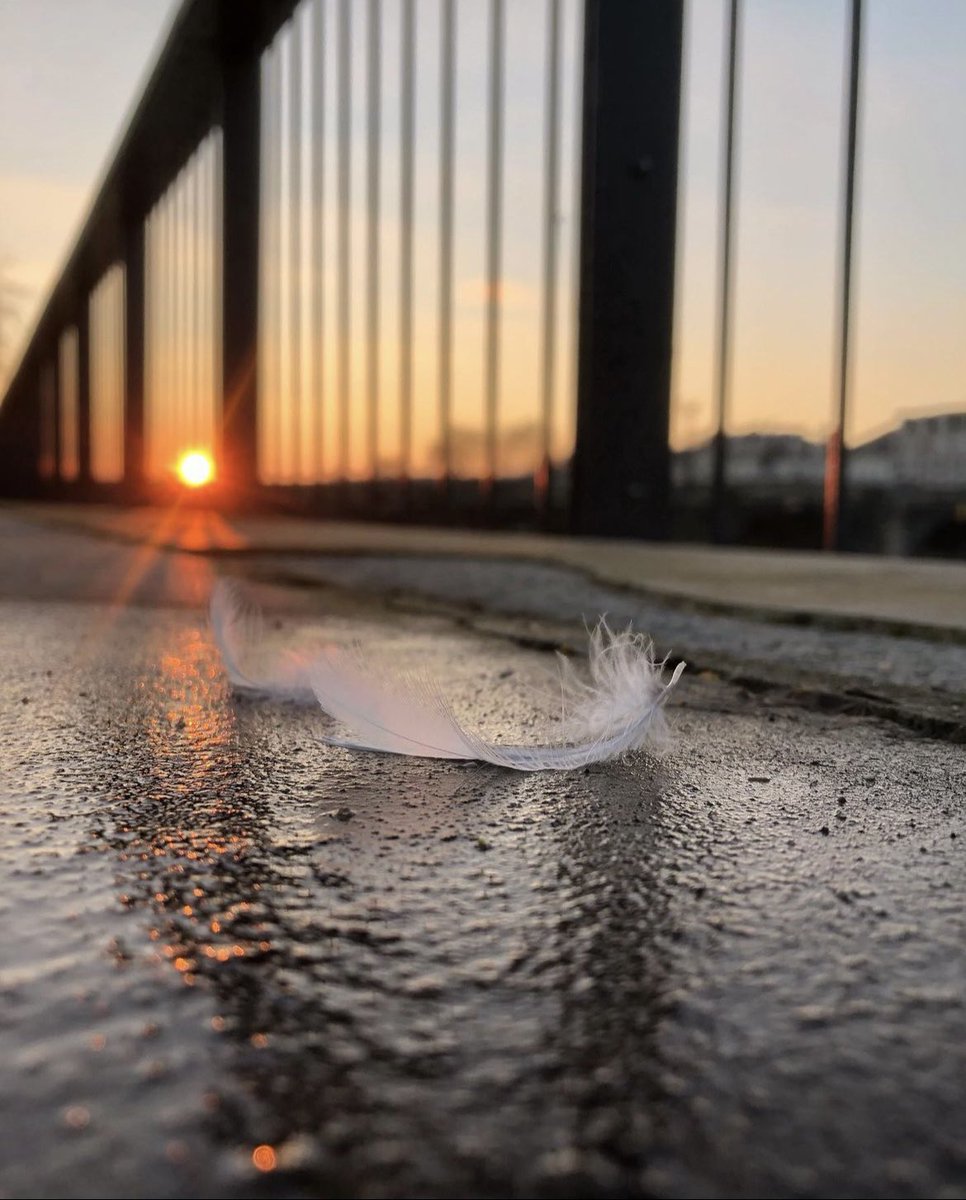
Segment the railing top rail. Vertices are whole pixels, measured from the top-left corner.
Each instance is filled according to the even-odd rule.
[[[106,170],[80,230],[6,385],[6,396],[19,387],[40,345],[46,344],[59,325],[69,321],[78,298],[90,290],[107,267],[122,253],[122,230],[132,222],[143,219],[210,127],[219,121],[222,105],[222,65],[229,56],[259,53],[294,10],[297,0],[277,0],[271,5],[241,4],[234,0],[183,0]]]

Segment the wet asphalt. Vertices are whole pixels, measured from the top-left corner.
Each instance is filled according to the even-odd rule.
[[[231,698],[209,641],[202,605],[218,563],[61,534],[0,516],[0,1196],[966,1197],[966,750],[868,715],[816,711],[703,670],[687,673],[671,712],[675,744],[661,761],[637,758],[572,774],[519,775],[484,766],[353,754],[320,743],[321,713]],[[442,612],[399,611],[376,589],[281,587],[253,561],[273,637],[363,637],[444,677],[460,711],[494,734],[536,734],[532,688],[545,685],[553,657],[506,628],[500,636]]]

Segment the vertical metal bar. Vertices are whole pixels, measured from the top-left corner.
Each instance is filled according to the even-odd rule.
[[[154,211],[149,211],[144,222],[145,262],[145,292],[144,305],[145,337],[144,360],[144,442],[145,480],[149,479],[151,474],[151,451],[154,444],[154,428],[156,405],[154,374],[157,356],[153,333],[153,316],[155,304],[154,287],[155,281],[153,260],[154,256]]]
[[[114,410],[115,396],[114,368],[115,338],[113,299],[111,285],[114,271],[108,271],[102,277],[98,287],[98,324],[96,344],[98,364],[96,402],[99,418],[95,425],[99,445],[100,477],[105,482],[113,482],[114,468],[113,457],[115,449],[117,414]]]
[[[541,369],[541,458],[534,481],[537,508],[545,524],[548,516],[551,469],[551,440],[556,372],[557,262],[558,240],[557,212],[559,185],[559,93],[560,55],[561,45],[560,0],[547,0],[547,52],[546,75],[543,239],[543,275]]]
[[[56,476],[56,414],[50,363],[44,361],[39,368],[38,382],[39,398],[39,449],[37,469],[40,479],[49,484]]]
[[[728,34],[726,45],[725,91],[723,141],[721,223],[719,233],[719,289],[716,374],[716,429],[714,437],[711,499],[711,523],[713,540],[720,543],[726,539],[728,530],[728,510],[726,486],[727,419],[731,368],[730,355],[732,340],[732,252],[734,221],[734,166],[736,143],[737,62],[739,49],[740,15],[739,0],[730,0]]]
[[[146,399],[147,432],[146,437],[146,474],[148,478],[157,477],[159,462],[159,447],[164,408],[164,397],[162,383],[164,348],[160,338],[163,294],[162,289],[162,245],[161,204],[156,203],[149,219],[150,225],[149,256],[147,266],[147,276],[149,283],[149,307],[147,321],[147,343],[149,355],[148,393]]]
[[[50,426],[51,422],[51,406],[48,385],[48,376],[46,364],[42,363],[36,368],[35,382],[36,386],[37,419],[37,447],[36,472],[42,488],[50,480],[52,471],[52,455]]]
[[[324,361],[325,339],[325,211],[324,197],[325,177],[325,0],[316,0],[313,12],[312,69],[312,234],[313,240],[312,263],[312,343],[313,385],[312,400],[316,418],[316,437],[313,449],[315,465],[314,478],[317,483],[322,479],[324,460],[324,402],[325,380]]]
[[[852,295],[853,241],[861,64],[862,0],[852,0],[849,52],[849,94],[846,131],[845,185],[843,191],[839,293],[839,329],[836,425],[827,444],[824,485],[823,522],[823,548],[827,550],[843,550],[842,512],[846,497],[846,456],[844,438],[851,380],[850,335]]]
[[[202,255],[201,279],[202,287],[202,319],[199,387],[203,408],[203,426],[205,433],[205,444],[217,463],[220,458],[216,444],[216,423],[214,417],[213,358],[214,328],[213,317],[214,285],[214,231],[212,218],[214,189],[213,170],[213,135],[209,134],[202,143],[199,165],[201,180],[201,197],[199,219],[199,232]]]
[[[144,331],[145,320],[144,297],[145,280],[144,261],[144,223],[138,215],[131,219],[127,232],[123,276],[117,275],[118,287],[123,277],[123,305],[116,305],[117,313],[112,331],[116,339],[118,386],[123,387],[123,471],[125,488],[129,496],[139,493],[144,481]]]
[[[571,190],[571,221],[568,280],[570,293],[569,309],[570,327],[568,333],[568,416],[571,422],[568,450],[572,456],[575,449],[579,385],[580,361],[581,237],[583,114],[585,79],[584,66],[585,62],[584,47],[585,23],[584,0],[578,0],[574,7],[576,24],[574,48],[576,83],[573,89],[573,158]],[[572,499],[573,481],[571,472],[571,496],[567,499]]]
[[[189,284],[192,298],[192,312],[190,338],[190,354],[192,409],[192,441],[197,446],[203,443],[205,426],[204,419],[201,382],[202,320],[202,293],[203,279],[201,235],[201,186],[202,158],[199,147],[191,160],[189,178],[190,188],[190,232],[192,251],[192,266]],[[209,453],[211,447],[205,446]]]
[[[166,470],[169,464],[168,442],[171,417],[171,398],[170,375],[171,366],[170,323],[170,193],[165,193],[159,201],[157,208],[157,249],[158,295],[156,321],[158,352],[157,412],[155,425],[157,436],[155,451],[159,472]]]
[[[280,113],[279,178],[279,207],[278,211],[280,256],[279,261],[280,315],[280,376],[285,385],[280,384],[280,448],[281,482],[290,485],[298,481],[297,450],[297,403],[293,388],[295,367],[292,350],[295,341],[296,293],[293,280],[291,248],[297,239],[294,200],[291,189],[294,151],[293,126],[294,114],[291,102],[291,80],[295,69],[292,48],[294,28],[290,27],[288,40],[280,44],[288,49],[288,55],[282,54],[279,65],[279,109]]]
[[[205,142],[205,193],[204,214],[205,246],[209,248],[205,256],[205,372],[204,385],[205,403],[208,408],[208,423],[211,454],[215,461],[217,471],[221,474],[221,425],[216,387],[218,287],[218,261],[217,242],[218,234],[215,220],[217,183],[216,156],[217,132],[212,130]]]
[[[261,390],[259,394],[259,410],[257,415],[261,456],[258,461],[258,477],[260,482],[267,484],[274,482],[275,462],[275,275],[276,263],[275,258],[273,197],[274,193],[274,63],[277,47],[271,46],[263,53],[261,106],[264,117],[264,138],[260,148],[260,275],[262,306],[260,313]]]
[[[153,364],[155,349],[152,343],[151,323],[154,300],[152,292],[153,286],[152,265],[153,243],[153,214],[149,209],[142,222],[142,230],[144,246],[144,343],[143,366],[144,373],[143,394],[143,446],[144,480],[148,480],[150,476],[150,462],[149,455],[152,439],[153,389]]]
[[[338,345],[337,359],[339,418],[339,477],[343,483],[347,480],[349,461],[349,418],[351,391],[350,364],[350,299],[350,254],[351,90],[351,22],[352,0],[341,0],[339,11],[337,75],[338,101],[338,240],[337,295]]]
[[[270,335],[271,331],[269,254],[270,238],[269,217],[269,152],[270,66],[271,50],[267,49],[262,55],[259,64],[259,92],[260,102],[259,125],[259,251],[257,267],[259,295],[258,360],[257,388],[259,404],[256,420],[255,477],[258,483],[266,483],[270,474],[270,445],[268,416],[270,400]],[[222,252],[220,227],[216,270],[219,280],[224,276],[220,264]],[[222,454],[225,448],[224,431],[224,412],[219,412]],[[223,190],[216,164],[216,193],[220,200]],[[216,311],[216,330],[220,328],[219,317]]]
[[[191,441],[193,446],[208,448],[205,436],[205,422],[201,383],[202,376],[203,316],[203,275],[201,229],[201,179],[202,157],[199,147],[192,157],[189,167],[190,209],[191,269],[189,283],[191,304],[190,355],[189,360],[191,379],[192,410]]]
[[[378,452],[379,381],[379,260],[380,243],[379,228],[380,178],[381,91],[381,0],[368,0],[367,100],[368,131],[367,142],[367,260],[366,283],[367,345],[368,453],[371,477],[374,482],[379,475]]]
[[[50,432],[51,450],[51,477],[54,482],[59,483],[63,482],[62,462],[63,456],[62,421],[62,399],[60,385],[60,368],[59,339],[54,341],[47,369],[47,375],[50,400],[50,414],[51,428]]]
[[[502,240],[504,58],[504,0],[491,0],[490,13],[487,191],[486,269],[487,275],[484,375],[485,432],[484,437],[484,466],[482,489],[484,498],[492,502],[497,468],[497,434],[500,364],[500,344]]]
[[[282,110],[282,43],[276,40],[272,61],[271,110],[270,186],[271,190],[270,211],[271,235],[270,274],[272,294],[272,375],[270,416],[273,429],[273,466],[271,482],[277,484],[285,482],[284,433],[283,355],[284,314],[282,269],[283,255],[282,166],[283,115]]]
[[[683,10],[680,0],[644,4],[636,0],[586,0],[584,55],[579,396],[571,527],[582,535],[666,537],[670,467],[668,438],[673,308]]]
[[[275,76],[276,44],[265,51],[263,80],[264,90],[265,135],[260,175],[262,182],[262,225],[264,237],[263,256],[261,267],[263,283],[264,313],[262,334],[264,361],[263,381],[264,393],[260,398],[259,420],[264,456],[261,466],[261,480],[266,483],[274,483],[276,470],[276,325],[275,314],[277,259],[276,255],[274,198],[275,194]]]
[[[194,280],[192,225],[192,174],[190,161],[185,163],[181,176],[180,233],[180,276],[179,289],[182,319],[180,333],[181,340],[182,416],[181,449],[186,449],[194,443],[194,408],[192,362],[194,306],[193,284]]]
[[[176,186],[172,184],[165,198],[167,236],[166,259],[166,294],[167,300],[165,352],[167,365],[166,372],[165,419],[163,423],[165,431],[165,468],[171,469],[176,449],[177,424],[180,418],[178,390],[177,361],[177,291]]]
[[[290,57],[289,155],[290,181],[289,208],[290,234],[290,374],[292,446],[292,481],[300,483],[304,480],[302,424],[302,221],[302,52],[301,23],[297,9],[291,22]]]
[[[199,182],[198,238],[202,254],[202,268],[200,272],[200,304],[202,328],[199,332],[198,389],[202,411],[205,444],[208,448],[209,454],[216,457],[214,409],[214,389],[211,385],[212,352],[214,340],[214,324],[211,319],[214,284],[214,229],[211,221],[212,187],[211,164],[212,138],[210,132],[202,144],[198,158]]]
[[[79,445],[79,479],[82,484],[89,485],[91,476],[90,466],[91,458],[90,399],[90,324],[89,297],[86,288],[82,288],[78,303],[76,323],[78,334],[78,405]]]
[[[198,222],[197,233],[199,249],[199,317],[197,374],[202,440],[209,454],[213,455],[215,450],[212,414],[212,394],[210,386],[212,329],[211,325],[212,275],[211,184],[211,135],[202,140],[198,155]]]
[[[63,482],[75,482],[77,475],[76,365],[74,331],[70,326],[62,332],[58,340],[58,380],[61,434],[60,443],[60,475]]]
[[[224,424],[223,399],[221,383],[223,370],[222,339],[224,304],[222,289],[224,276],[223,232],[224,228],[223,201],[223,132],[218,128],[213,139],[212,176],[212,245],[213,249],[212,268],[212,359],[211,374],[215,427],[215,454],[220,468],[224,453]],[[256,479],[257,443],[257,424],[260,416],[255,412],[252,419],[253,427],[250,433],[252,441],[252,480]],[[256,245],[254,275],[257,284],[259,272],[259,249]],[[260,216],[255,214],[256,235],[260,237]],[[257,394],[260,375],[253,369],[254,384]],[[253,334],[256,357],[258,335],[257,324]],[[255,169],[260,179],[261,175],[260,165]],[[262,197],[259,190],[258,201],[260,207]]]
[[[193,390],[193,371],[192,360],[194,336],[194,273],[193,218],[192,195],[193,190],[192,165],[189,160],[184,167],[182,186],[182,270],[181,285],[183,321],[182,328],[182,362],[184,407],[183,444],[186,447],[194,442],[195,421],[195,406]]]
[[[62,482],[75,482],[77,477],[77,438],[75,338],[73,328],[69,327],[63,331],[58,340],[58,380],[61,434],[60,447],[60,474]]]
[[[187,195],[187,170],[183,166],[176,184],[175,226],[176,230],[175,288],[177,319],[177,339],[176,343],[178,418],[176,433],[178,440],[176,449],[179,457],[186,448],[186,440],[190,426],[190,404],[188,382],[189,375],[188,367],[187,347],[190,319],[188,280]]]
[[[127,306],[128,286],[128,273],[126,268],[119,265],[112,268],[113,312],[113,344],[115,367],[116,409],[120,414],[118,446],[119,476],[123,481],[127,479],[128,446],[130,442],[131,434],[129,429],[131,416],[138,420],[136,444],[141,469],[138,476],[137,487],[143,485],[143,225],[140,229],[141,254],[139,316],[138,323],[141,361],[138,367],[141,379],[139,412],[135,407],[133,415],[129,409],[130,393],[127,386],[130,380],[129,365],[129,353],[133,347],[128,345],[127,332],[129,321]]]
[[[109,415],[109,397],[107,393],[107,358],[105,284],[103,275],[95,287],[93,295],[92,318],[93,337],[92,342],[92,467],[98,480],[103,481],[105,477],[105,460],[107,456],[105,448],[108,444],[107,419]]]
[[[97,418],[95,424],[101,481],[112,482],[113,474],[112,458],[114,447],[112,421],[116,424],[116,414],[113,410],[114,399],[113,390],[113,356],[115,347],[111,287],[112,271],[103,274],[98,286],[98,313],[96,346],[97,368],[97,387],[95,395],[95,407]]]
[[[109,419],[105,423],[104,447],[105,475],[111,483],[124,478],[126,463],[126,429],[123,419],[126,395],[124,375],[120,352],[123,336],[124,309],[126,304],[125,271],[115,264],[105,273],[103,288],[102,327],[102,343],[104,357],[103,386],[103,409]]]
[[[75,401],[71,377],[72,341],[68,330],[64,330],[57,339],[57,352],[58,372],[57,379],[59,406],[60,436],[60,477],[63,482],[74,480],[76,472],[75,460],[76,446],[74,441]]]
[[[442,482],[446,497],[450,498],[450,482],[452,474],[452,360],[454,184],[456,30],[456,15],[455,0],[441,0],[440,79],[439,244],[439,408]]]
[[[192,192],[192,165],[190,161],[183,168],[181,190],[181,269],[180,292],[182,311],[181,339],[182,345],[183,412],[182,449],[194,443],[195,425],[195,404],[193,392],[193,380],[192,359],[194,336],[194,264]]]
[[[90,294],[88,304],[89,332],[89,398],[90,402],[89,425],[89,437],[90,443],[89,462],[92,481],[99,481],[98,462],[99,454],[100,432],[98,426],[98,410],[100,403],[100,381],[99,376],[101,367],[100,346],[100,294],[99,285],[95,285]]]
[[[169,397],[170,465],[174,466],[174,457],[178,449],[177,440],[183,422],[181,376],[180,343],[181,316],[180,311],[180,239],[179,235],[180,215],[180,177],[176,177],[169,188],[170,246],[170,271],[169,282],[170,328],[169,354],[171,359],[170,378],[171,385]]]
[[[219,207],[223,215],[220,294],[222,299],[221,344],[224,456],[223,490],[237,499],[245,499],[256,483],[256,422],[258,414],[258,393],[259,171],[260,86],[258,54],[249,46],[232,44],[230,36],[223,50],[223,76],[224,98],[222,146],[223,164]]]
[[[413,321],[412,316],[413,272],[414,170],[415,107],[415,0],[402,0],[400,129],[401,154],[400,175],[400,342],[400,474],[402,482],[408,485],[412,472],[412,361]]]
[[[181,195],[181,262],[180,299],[182,315],[181,336],[183,416],[182,435],[182,448],[187,448],[194,441],[194,408],[192,362],[193,325],[194,315],[193,277],[194,271],[192,229],[192,175],[190,162],[185,164],[182,174]]]

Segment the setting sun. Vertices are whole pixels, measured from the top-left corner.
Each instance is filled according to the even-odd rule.
[[[177,468],[177,472],[183,484],[190,487],[200,487],[210,482],[214,476],[214,463],[209,455],[201,451],[191,451],[184,454],[179,461]]]

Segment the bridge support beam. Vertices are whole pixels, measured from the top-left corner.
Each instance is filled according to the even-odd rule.
[[[670,463],[668,448],[683,20],[683,2],[642,3],[638,0],[586,0],[578,410],[572,521],[574,533],[661,539],[668,534]]]
[[[39,370],[35,362],[27,357],[20,369],[16,382],[4,398],[0,426],[0,495],[12,497],[30,497],[37,494],[39,487],[40,421]]]

